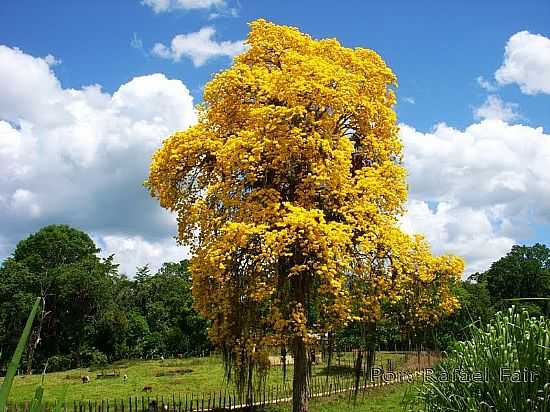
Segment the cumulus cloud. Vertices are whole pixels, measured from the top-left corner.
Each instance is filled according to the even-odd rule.
[[[478,76],[476,80],[479,86],[485,90],[489,92],[493,92],[497,90],[497,86],[492,83],[484,78],[483,76]]]
[[[408,96],[410,97],[403,97],[402,100],[407,103],[412,104],[414,105],[416,102],[414,97]]]
[[[495,78],[499,84],[503,85],[508,84],[517,84],[523,93],[531,95],[541,93],[550,94],[550,39],[540,34],[532,34],[527,31],[522,31],[511,36],[506,45],[505,50],[504,62],[500,68],[495,72]]]
[[[547,166],[550,161],[550,136],[541,129],[518,124],[512,125],[497,119],[486,119],[460,130],[441,124],[437,125],[432,132],[422,133],[407,125],[401,125],[401,135],[405,148],[405,165],[408,169],[410,193],[409,211],[402,224],[409,230],[426,234],[436,252],[458,253],[466,258],[468,272],[487,269],[488,264],[501,256],[519,239],[527,237],[535,224],[550,222],[550,171]]]
[[[190,58],[196,67],[201,66],[211,59],[223,56],[232,57],[244,51],[245,45],[243,40],[235,41],[224,41],[218,42],[214,40],[215,30],[213,27],[202,27],[199,31],[187,34],[181,34],[177,35],[173,38],[169,47],[161,43],[156,43],[152,49],[152,53],[159,57],[172,60],[177,63],[184,56]]]
[[[62,61],[56,58],[52,54],[48,54],[44,59],[46,63],[50,66],[54,66],[58,65],[62,63]]]
[[[467,264],[467,274],[486,270],[494,260],[508,252],[515,243],[514,239],[499,233],[491,219],[492,215],[490,210],[476,208],[443,202],[438,203],[435,209],[431,209],[426,201],[412,200],[407,204],[407,212],[402,223],[403,229],[411,233],[422,233],[430,243],[435,253],[440,254],[453,254],[465,257]]]
[[[151,155],[165,137],[174,131],[183,129],[197,121],[192,98],[184,83],[159,74],[137,77],[122,85],[113,94],[105,93],[98,84],[75,89],[64,88],[55,76],[53,59],[34,57],[14,48],[0,46],[0,194],[0,257],[7,256],[18,241],[47,224],[67,223],[93,234],[104,255],[115,253],[123,271],[132,275],[136,266],[150,263],[155,269],[164,261],[180,259],[188,254],[171,239],[176,229],[174,217],[161,209],[142,187]],[[468,273],[488,268],[489,263],[501,256],[519,239],[526,238],[535,223],[550,223],[550,135],[541,129],[512,123],[515,107],[494,97],[478,115],[482,119],[461,131],[440,123],[432,131],[423,133],[407,125],[401,125],[401,134],[405,147],[405,164],[409,173],[410,199],[403,225],[407,230],[426,234],[436,252],[460,254],[466,258]],[[190,46],[167,48],[167,52],[192,57]],[[213,52],[207,52],[196,64],[206,61]],[[213,31],[204,37],[212,41]]]
[[[0,45],[0,160],[0,226],[2,230],[3,251],[14,248],[15,243],[46,224],[66,223],[95,234],[98,239],[122,233],[129,238],[141,237],[144,243],[167,245],[175,230],[174,217],[162,210],[143,188],[152,154],[166,136],[177,130],[185,129],[196,121],[193,100],[187,88],[181,81],[168,79],[162,73],[137,77],[122,85],[112,95],[104,92],[97,84],[78,89],[67,89],[62,87],[46,58],[34,57],[16,49]],[[137,255],[144,259],[154,254],[144,252]]]
[[[143,0],[142,4],[146,5],[152,8],[155,13],[167,12],[180,9],[187,10],[208,9],[212,7],[225,7],[225,0]]]
[[[149,241],[140,236],[110,235],[104,236],[94,236],[94,240],[102,250],[101,255],[107,257],[113,254],[115,255],[114,262],[119,264],[119,269],[121,273],[132,276],[135,272],[136,267],[148,264],[150,268],[154,271],[158,270],[164,262],[177,262],[189,256],[189,250],[176,244],[175,240],[170,238],[163,239],[156,241]]]
[[[22,215],[22,216],[35,218],[40,216],[41,210],[40,206],[37,201],[36,196],[33,192],[25,189],[18,189],[11,195],[11,202],[10,206],[16,215]]]
[[[519,119],[521,116],[516,112],[518,105],[514,103],[504,102],[498,95],[489,95],[484,103],[479,107],[474,110],[474,116],[479,119],[497,119],[509,122]]]

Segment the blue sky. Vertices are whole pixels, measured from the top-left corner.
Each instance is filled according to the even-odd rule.
[[[549,158],[550,94],[550,1],[407,1],[365,2],[190,0],[51,1],[7,0],[0,7],[0,85],[9,90],[0,99],[0,158],[6,170],[0,184],[0,258],[9,255],[16,242],[44,224],[66,222],[88,230],[107,253],[116,253],[125,271],[132,275],[134,265],[179,258],[183,252],[173,245],[174,221],[152,202],[138,183],[146,177],[148,157],[166,134],[193,123],[192,105],[201,100],[201,88],[215,73],[231,64],[231,56],[238,52],[247,33],[247,23],[257,18],[295,26],[317,38],[334,37],[347,47],[367,47],[376,50],[397,74],[399,86],[397,110],[410,169],[410,211],[403,224],[411,231],[424,231],[438,253],[459,253],[466,257],[470,271],[483,269],[517,242],[549,241],[550,176],[543,169]]]

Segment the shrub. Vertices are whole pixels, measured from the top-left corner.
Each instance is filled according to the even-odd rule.
[[[56,355],[48,358],[47,369],[48,372],[56,372],[71,369],[72,360],[70,356]]]
[[[108,365],[108,361],[107,357],[104,353],[94,349],[88,349],[83,351],[81,355],[81,367],[103,367]]]
[[[512,308],[507,311],[497,313],[493,321],[483,329],[471,325],[471,339],[465,342],[460,342],[450,355],[438,364],[429,376],[409,394],[408,404],[411,409],[418,408],[424,412],[439,411],[550,411],[550,322],[543,318],[531,318],[527,311],[520,312]]]

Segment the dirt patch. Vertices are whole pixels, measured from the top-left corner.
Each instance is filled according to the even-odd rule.
[[[82,379],[82,375],[78,374],[69,374],[65,376],[66,381],[67,380],[80,380]]]
[[[177,376],[182,375],[189,374],[193,372],[193,370],[188,368],[183,368],[185,369],[164,370],[160,370],[155,373],[155,376],[159,377],[162,376]]]

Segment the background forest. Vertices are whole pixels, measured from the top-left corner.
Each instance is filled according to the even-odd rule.
[[[187,261],[166,263],[154,274],[147,266],[137,268],[133,279],[120,272],[112,256],[105,259],[97,257],[98,249],[88,234],[65,225],[50,225],[21,241],[8,259],[3,262],[0,271],[0,369],[4,370],[36,296],[45,298],[46,308],[39,314],[22,366],[26,372],[41,370],[48,361],[48,371],[52,371],[106,364],[119,359],[201,355],[210,351],[207,322],[194,310]],[[421,344],[428,348],[448,350],[458,341],[467,338],[469,324],[478,321],[485,324],[495,312],[513,304],[527,308],[532,315],[549,315],[549,302],[535,298],[548,296],[550,289],[550,250],[544,245],[537,244],[533,246],[514,246],[508,254],[492,264],[487,272],[476,274],[454,286],[462,307],[434,328],[403,334],[399,324],[382,324],[377,331],[377,344],[380,349],[404,349]],[[351,325],[338,333],[335,345],[349,348],[360,344],[360,332]]]

